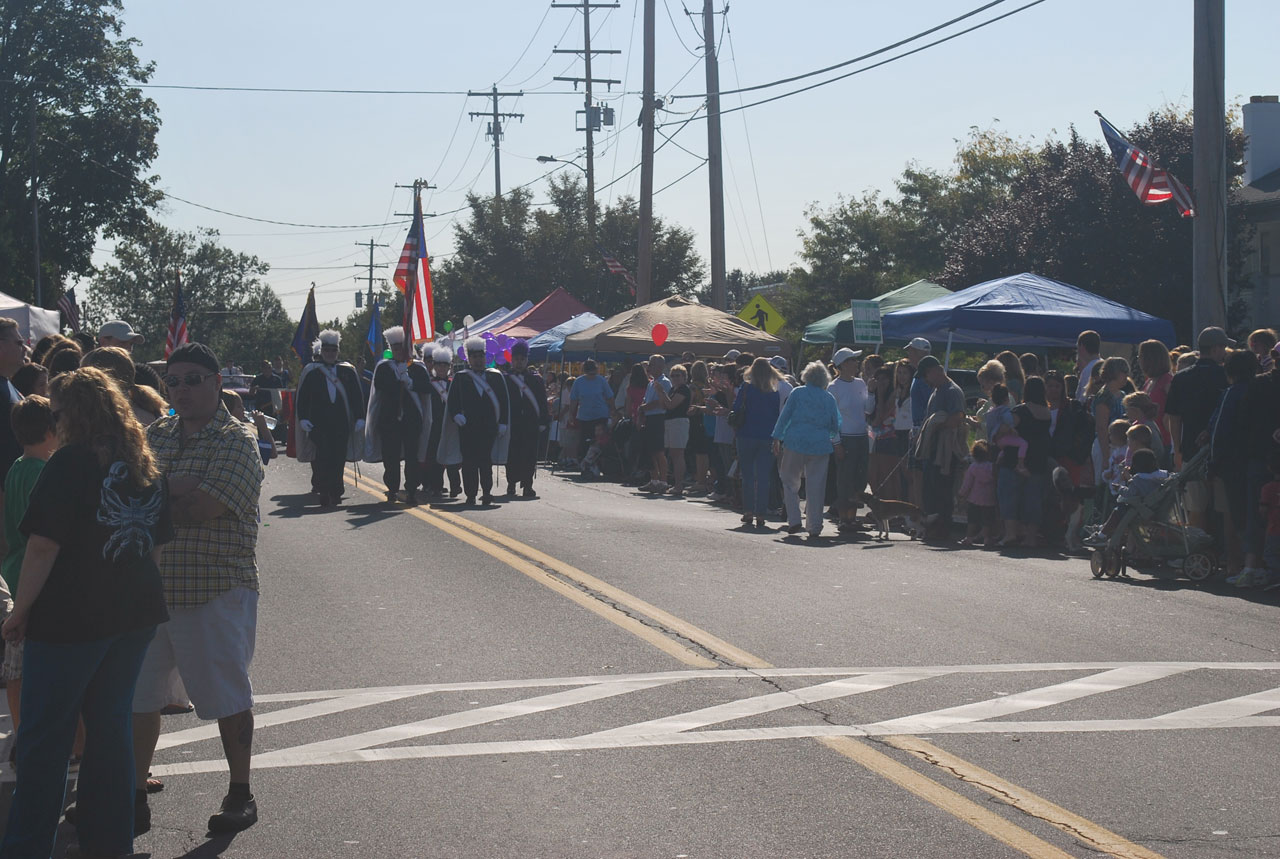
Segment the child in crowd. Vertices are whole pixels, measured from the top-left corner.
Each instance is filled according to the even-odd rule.
[[[1126,433],[1125,470],[1130,471],[1133,454],[1142,449],[1151,449],[1154,453],[1153,440],[1159,437],[1154,435],[1151,428],[1139,422],[1130,426]],[[1157,463],[1159,466],[1159,457],[1157,453]],[[1128,477],[1127,472],[1124,477]]]
[[[23,455],[13,463],[4,482],[4,527],[8,550],[0,567],[0,573],[10,593],[16,594],[28,539],[19,527],[26,513],[31,493],[46,462],[57,448],[54,414],[48,398],[33,394],[13,405],[11,415],[14,435],[23,448]],[[23,644],[10,642],[5,645],[3,669],[8,704],[15,735],[19,724],[22,675]],[[76,754],[83,748],[83,732],[77,735]],[[9,757],[12,764],[13,749]]]
[[[259,412],[254,411],[252,421],[248,416],[242,399],[237,392],[229,390],[223,390],[220,395],[222,402],[232,417],[241,422],[253,426],[258,439],[259,452],[265,466],[272,460],[277,454],[274,439],[266,422],[266,416]]]
[[[1117,504],[1099,530],[1086,537],[1083,542],[1087,545],[1095,547],[1104,546],[1115,531],[1124,516],[1131,508],[1132,502],[1152,494],[1169,475],[1167,471],[1158,468],[1158,463],[1154,452],[1149,449],[1141,449],[1134,452],[1131,465],[1131,474],[1119,490],[1117,497]]]
[[[1101,474],[1101,483],[1110,487],[1110,494],[1113,499],[1117,497],[1124,481],[1124,471],[1128,454],[1127,434],[1131,425],[1129,421],[1122,419],[1118,419],[1111,422],[1108,429],[1108,436],[1110,447],[1110,457],[1103,467]]]
[[[992,545],[992,527],[996,522],[996,494],[993,455],[990,445],[986,440],[977,439],[971,447],[972,462],[968,467],[959,491],[959,496],[967,501],[967,532],[960,545]]]
[[[1028,446],[1026,440],[1019,435],[1016,429],[1017,419],[1011,410],[1009,389],[1004,384],[995,384],[991,392],[991,407],[984,416],[988,441],[1000,448],[1015,448],[1017,456],[1016,472],[1024,477],[1030,475],[1025,463]]]
[[[597,463],[603,454],[604,450],[610,442],[610,435],[607,423],[596,424],[594,431],[594,437],[582,462],[582,472],[596,477],[601,477],[602,473]]]
[[[1152,433],[1152,443],[1143,446],[1152,449],[1162,467],[1167,467],[1168,463],[1166,457],[1169,445],[1157,422],[1159,407],[1147,393],[1137,392],[1124,396],[1125,418],[1133,424],[1144,424]]]

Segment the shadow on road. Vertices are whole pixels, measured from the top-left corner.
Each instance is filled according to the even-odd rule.
[[[176,858],[178,859],[213,859],[221,856],[228,850],[235,838],[235,833],[208,836],[208,840]]]

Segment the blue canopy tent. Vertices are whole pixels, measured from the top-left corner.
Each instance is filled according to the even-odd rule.
[[[560,360],[562,355],[561,347],[565,338],[569,335],[593,326],[604,320],[592,312],[585,312],[576,315],[564,322],[539,334],[528,341],[530,360],[536,361],[547,360]]]
[[[1023,273],[986,282],[912,307],[886,314],[881,320],[885,342],[906,341],[921,335],[936,344],[946,340],[949,354],[951,344],[970,344],[1036,347],[1074,347],[1080,331],[1095,329],[1106,343],[1137,343],[1151,338],[1171,346],[1176,344],[1174,324],[1070,285],[1030,273]]]

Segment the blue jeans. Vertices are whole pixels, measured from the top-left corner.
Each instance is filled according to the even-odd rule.
[[[773,469],[772,438],[757,439],[739,436],[737,442],[739,463],[743,484],[742,488],[744,512],[762,517],[767,516],[772,473],[777,469]]]
[[[1043,515],[1043,505],[1048,489],[1048,474],[1034,473],[1025,477],[1016,473],[1013,468],[1003,466],[997,469],[997,497],[1001,518],[1007,521],[1018,521],[1038,528],[1042,525]]]
[[[0,851],[0,859],[49,859],[65,797],[67,770],[78,719],[83,714],[86,732],[85,750],[78,777],[76,829],[80,845],[87,851],[111,855],[132,853],[135,787],[132,733],[132,702],[141,663],[155,631],[154,626],[90,642],[59,644],[28,640],[24,646],[21,722],[16,742],[17,782]]]

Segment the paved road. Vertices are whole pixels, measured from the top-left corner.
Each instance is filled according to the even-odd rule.
[[[254,679],[259,698],[254,782],[263,820],[234,839],[206,839],[203,823],[225,789],[217,730],[189,716],[167,718],[155,769],[169,785],[152,803],[156,829],[136,844],[151,857],[1017,857],[1280,856],[1280,594],[1249,594],[1139,576],[1132,582],[1092,580],[1083,560],[940,550],[909,542],[813,544],[772,532],[744,533],[733,515],[703,502],[642,498],[627,488],[540,476],[541,499],[487,510],[387,509],[367,479],[335,513],[308,508],[304,467],[285,460],[272,465],[264,492],[260,559],[264,586]]]

